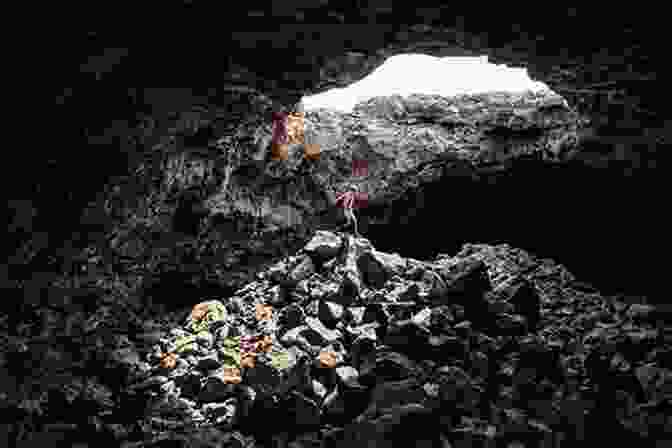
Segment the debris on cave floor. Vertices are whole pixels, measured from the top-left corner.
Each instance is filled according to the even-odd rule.
[[[167,440],[216,446],[225,439],[232,446],[268,446],[272,443],[289,443],[293,446],[334,446],[378,444],[409,432],[428,443],[441,442],[446,446],[488,446],[573,446],[597,440],[605,430],[629,441],[671,440],[669,410],[672,397],[672,330],[669,312],[630,297],[606,297],[578,280],[562,266],[507,245],[466,244],[455,256],[443,254],[428,262],[377,251],[368,240],[344,233],[317,231],[301,249],[265,269],[228,297],[193,297],[192,303],[163,315],[153,314],[121,297],[111,296],[94,310],[85,310],[74,296],[67,307],[70,324],[62,323],[53,310],[35,309],[15,329],[7,318],[2,321],[0,368],[4,410],[25,423],[9,431],[14,435],[53,433],[69,441],[112,439],[123,447],[156,446]],[[41,367],[21,380],[19,369],[32,361]],[[63,414],[61,409],[77,409],[86,419]]]
[[[229,438],[251,437],[264,447],[273,440],[294,440],[294,446],[341,446],[384,441],[409,431],[428,441],[446,440],[451,446],[499,444],[515,446],[572,446],[598,438],[601,430],[617,433],[626,440],[672,440],[669,408],[672,397],[672,329],[669,318],[652,307],[573,288],[580,283],[564,267],[506,245],[467,244],[455,257],[443,256],[428,262],[376,251],[368,241],[347,234],[318,231],[304,248],[269,268],[231,297],[201,302],[183,316],[181,324],[168,329],[136,365],[136,376],[124,393],[148,398],[145,418],[146,430],[188,440],[207,429],[228,434]]]

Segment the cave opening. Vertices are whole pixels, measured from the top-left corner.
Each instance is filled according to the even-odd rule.
[[[344,88],[336,88],[314,95],[306,96],[301,99],[304,110],[324,108],[350,113],[357,103],[379,96],[422,94],[435,94],[449,97],[462,94],[493,92],[551,91],[546,84],[532,80],[525,68],[516,68],[489,62],[488,56],[468,56],[438,57],[419,53],[397,54],[389,57],[377,68],[364,78]]]
[[[631,200],[642,192],[652,190],[652,182],[643,171],[613,163],[596,167],[579,160],[558,164],[532,157],[518,159],[502,172],[478,176],[443,176],[439,181],[422,185],[391,204],[371,206],[360,211],[360,231],[380,250],[427,261],[441,253],[456,254],[465,243],[505,244],[528,251],[535,257],[551,259],[563,265],[580,281],[591,285],[604,294],[646,296],[655,303],[655,286],[647,281],[649,268],[642,262],[649,247],[656,244],[642,229],[642,217],[650,213],[645,202]],[[345,89],[336,89],[301,100],[305,110],[324,108],[350,112],[355,104],[376,96],[407,95],[418,93],[450,96],[465,93],[552,91],[545,84],[531,81],[525,69],[513,69],[488,63],[486,58],[440,58],[417,54],[391,57],[369,76]],[[636,239],[630,231],[639,231]]]

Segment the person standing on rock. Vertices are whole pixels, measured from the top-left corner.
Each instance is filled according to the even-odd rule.
[[[347,221],[347,225],[353,227],[353,233],[357,238],[361,237],[358,231],[357,220],[354,214],[354,208],[362,205],[363,199],[358,187],[354,184],[350,184],[345,191],[338,194],[335,200],[335,205],[343,208],[344,210]]]

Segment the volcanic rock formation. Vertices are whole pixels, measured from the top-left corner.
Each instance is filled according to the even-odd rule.
[[[632,445],[644,438],[669,441],[669,393],[669,338],[665,330],[665,308],[645,302],[667,302],[659,248],[667,233],[664,190],[657,157],[670,147],[670,115],[666,93],[669,74],[664,26],[667,15],[653,7],[585,5],[581,7],[461,4],[402,5],[380,2],[273,2],[257,7],[247,1],[247,12],[213,11],[192,2],[163,2],[160,10],[120,9],[121,17],[100,5],[39,9],[50,20],[31,33],[39,45],[15,61],[30,85],[54,90],[55,108],[39,107],[40,120],[21,119],[44,139],[38,155],[31,149],[8,150],[7,167],[22,169],[22,176],[3,176],[9,213],[7,255],[1,274],[4,291],[0,360],[2,415],[2,433],[27,445],[128,442],[126,446],[148,445],[153,433],[145,416],[146,396],[129,393],[128,370],[144,364],[142,349],[160,343],[167,329],[179,329],[193,304],[227,299],[249,284],[277,301],[291,325],[325,327],[329,342],[352,348],[352,342],[329,326],[356,317],[359,292],[395,285],[395,293],[410,297],[420,294],[408,282],[433,283],[434,295],[445,300],[447,326],[421,329],[426,310],[398,320],[381,303],[364,305],[377,339],[426,341],[428,360],[443,353],[473,352],[475,359],[423,365],[395,347],[375,361],[314,354],[326,370],[312,364],[307,373],[311,388],[282,395],[307,422],[296,433],[312,430],[328,408],[332,426],[319,426],[324,445],[371,440],[376,429],[394,440],[410,426],[426,428],[427,441],[443,446],[473,446],[478,438],[504,437],[507,446],[533,446],[550,432],[566,435],[570,447],[583,438],[593,445],[601,427]],[[302,96],[349,85],[372,72],[390,56],[406,52],[444,56],[487,55],[491,62],[523,68],[566,99],[569,107],[555,107],[559,115],[576,114],[579,120],[540,126],[534,116],[505,106],[506,129],[497,124],[487,138],[477,124],[456,122],[446,100],[418,100],[429,112],[414,115],[400,98],[375,99],[348,117],[321,110],[306,118],[325,150],[319,159],[303,162],[300,149],[288,163],[266,162],[273,112],[294,109]],[[340,141],[375,158],[370,170],[392,185],[366,191],[375,199],[356,214],[367,242],[359,252],[336,262],[342,234],[324,234],[316,252],[306,245],[317,230],[332,229],[339,212],[315,213],[328,208],[325,187],[340,187],[350,172],[350,159],[338,158]],[[207,446],[251,446],[255,432],[200,427],[188,436]],[[342,301],[299,310],[286,303],[322,268],[326,283],[307,288]],[[483,259],[486,269],[464,262],[474,278],[459,279],[440,262],[488,253],[508,260],[493,278],[493,262]],[[506,271],[515,278],[541,271],[541,277],[512,285],[508,300],[479,299],[480,292],[494,293],[507,281],[496,276]],[[235,417],[251,398],[241,395],[228,402],[211,401],[208,416]],[[443,139],[479,139],[475,152],[447,159]],[[249,414],[270,422],[278,408],[271,395],[253,404]],[[530,372],[531,358],[556,366],[558,347],[563,367],[552,372]],[[417,155],[388,148],[400,143],[435,148]],[[161,437],[180,438],[180,427],[167,417]],[[267,267],[299,256],[301,269]],[[202,402],[169,403],[168,410],[196,409]],[[518,120],[535,124],[533,133],[512,132]],[[291,434],[293,446],[311,443],[315,435]],[[87,33],[67,25],[73,17],[86,17]],[[414,272],[397,273],[412,259],[424,260]],[[175,354],[158,360],[167,368],[182,363]],[[545,258],[553,258],[583,281],[577,281]],[[200,381],[182,384],[180,394],[201,387]],[[633,292],[605,302],[608,290]],[[360,136],[352,126],[370,113]],[[272,276],[251,284],[260,272],[275,272]],[[116,25],[103,32],[96,19]],[[405,110],[409,123],[395,122]],[[391,129],[405,130],[403,135],[390,137]],[[404,174],[390,179],[386,170]],[[348,275],[333,274],[340,265]]]

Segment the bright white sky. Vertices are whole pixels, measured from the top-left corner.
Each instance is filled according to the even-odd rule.
[[[450,57],[440,58],[422,54],[409,54],[390,57],[377,69],[365,78],[345,88],[333,89],[320,94],[303,98],[304,109],[308,110],[323,107],[351,113],[353,106],[361,101],[377,96],[386,96],[397,94],[404,96],[416,93],[425,94],[439,94],[443,96],[452,96],[457,94],[480,93],[491,91],[508,91],[513,92],[551,90],[543,83],[531,80],[525,68],[510,68],[506,66],[489,63],[487,56],[477,57]]]

